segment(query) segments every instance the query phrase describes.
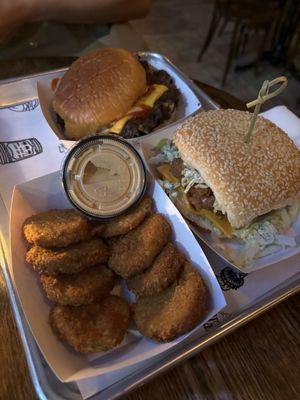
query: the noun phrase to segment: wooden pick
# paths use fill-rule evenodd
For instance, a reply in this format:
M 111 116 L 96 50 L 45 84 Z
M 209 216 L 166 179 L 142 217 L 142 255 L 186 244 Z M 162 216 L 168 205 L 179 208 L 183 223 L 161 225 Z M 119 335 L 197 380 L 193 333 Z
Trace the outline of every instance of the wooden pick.
M 282 92 L 287 86 L 288 80 L 285 76 L 280 76 L 271 81 L 267 80 L 263 82 L 261 89 L 259 91 L 257 99 L 250 102 L 246 104 L 247 108 L 255 107 L 254 111 L 252 115 L 248 131 L 244 139 L 244 143 L 249 143 L 250 137 L 253 131 L 261 106 L 265 101 L 270 99 L 276 96 Z M 282 83 L 279 87 L 272 92 L 269 92 L 270 88 L 278 83 Z

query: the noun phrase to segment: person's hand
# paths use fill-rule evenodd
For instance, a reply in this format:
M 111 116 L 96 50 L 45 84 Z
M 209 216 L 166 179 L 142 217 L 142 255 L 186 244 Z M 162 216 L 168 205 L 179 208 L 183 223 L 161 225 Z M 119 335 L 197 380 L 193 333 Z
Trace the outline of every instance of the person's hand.
M 0 0 L 0 45 L 4 44 L 10 40 L 21 26 L 31 18 L 32 2 L 31 0 Z
M 66 23 L 81 23 L 85 24 L 96 23 L 112 23 L 128 21 L 128 20 L 142 17 L 149 11 L 151 4 L 151 0 L 57 0 L 0 0 L 0 46 L 7 42 L 25 22 L 33 22 L 47 20 L 56 21 Z

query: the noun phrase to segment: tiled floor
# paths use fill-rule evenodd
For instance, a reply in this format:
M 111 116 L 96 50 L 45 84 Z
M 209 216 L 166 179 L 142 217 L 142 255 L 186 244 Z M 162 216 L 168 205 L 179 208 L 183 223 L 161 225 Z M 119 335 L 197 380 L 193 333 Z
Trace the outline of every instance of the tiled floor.
M 213 0 L 154 0 L 151 12 L 144 19 L 133 22 L 135 28 L 147 43 L 151 51 L 159 52 L 166 55 L 179 67 L 191 77 L 221 88 L 221 79 L 231 37 L 232 25 L 228 24 L 224 33 L 220 36 L 215 37 L 200 63 L 196 62 L 197 55 L 204 41 L 210 22 L 213 6 Z M 228 76 L 227 83 L 223 89 L 246 101 L 256 98 L 258 90 L 265 79 L 272 79 L 286 72 L 280 67 L 276 68 L 269 65 L 264 65 L 263 70 L 259 76 L 255 76 L 253 69 L 237 72 L 231 71 Z M 263 106 L 265 110 L 275 104 L 284 104 L 300 116 L 300 83 L 288 75 L 289 81 L 288 87 L 280 96 Z M 253 47 L 253 42 L 247 46 L 247 57 L 251 59 Z

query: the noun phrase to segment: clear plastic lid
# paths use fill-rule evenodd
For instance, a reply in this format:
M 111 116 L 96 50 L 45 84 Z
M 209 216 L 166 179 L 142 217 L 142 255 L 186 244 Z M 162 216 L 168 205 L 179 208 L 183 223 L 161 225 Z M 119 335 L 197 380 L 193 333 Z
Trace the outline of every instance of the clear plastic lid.
M 82 140 L 73 146 L 69 152 L 64 162 L 63 169 L 63 186 L 68 197 L 75 207 L 87 214 L 94 217 L 104 219 L 114 217 L 123 213 L 139 201 L 145 190 L 146 182 L 145 168 L 142 160 L 135 148 L 123 139 L 116 135 L 109 134 L 90 137 Z

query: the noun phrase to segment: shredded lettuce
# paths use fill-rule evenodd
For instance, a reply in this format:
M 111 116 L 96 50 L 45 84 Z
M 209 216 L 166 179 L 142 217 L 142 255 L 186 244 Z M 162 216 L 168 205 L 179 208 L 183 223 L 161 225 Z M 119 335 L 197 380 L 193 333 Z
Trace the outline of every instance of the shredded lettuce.
M 261 217 L 259 221 L 255 222 L 244 228 L 234 231 L 234 236 L 240 239 L 244 242 L 244 246 L 239 255 L 239 261 L 241 266 L 249 265 L 259 258 L 269 255 L 289 247 L 295 247 L 297 244 L 295 238 L 295 233 L 291 232 L 287 232 L 296 219 L 300 208 L 298 204 L 286 207 L 282 209 L 274 211 L 263 217 Z
M 162 139 L 154 148 L 154 155 L 149 159 L 150 163 L 156 165 L 164 163 L 171 163 L 175 159 L 180 158 L 180 154 L 176 146 L 171 139 Z M 184 168 L 182 172 L 181 186 L 184 188 L 185 193 L 187 193 L 193 185 L 197 184 L 204 189 L 208 187 L 205 183 L 199 172 L 195 169 L 185 163 L 184 164 Z
M 208 187 L 205 183 L 202 177 L 199 172 L 195 169 L 191 167 L 186 164 L 184 164 L 184 168 L 182 172 L 181 186 L 184 188 L 184 192 L 187 193 L 191 188 L 193 186 L 196 184 L 200 186 L 199 187 L 203 188 L 207 188 Z
M 244 252 L 244 263 L 249 264 L 259 258 L 279 251 L 287 247 L 292 247 L 296 246 L 295 236 L 281 233 L 286 232 L 295 220 L 290 217 L 298 215 L 293 212 L 291 214 L 289 208 L 285 208 L 272 212 L 259 221 L 252 223 L 248 227 L 234 231 L 234 236 L 241 239 L 245 243 Z
M 252 224 L 245 228 L 239 229 L 234 231 L 234 235 L 239 238 L 243 240 L 244 242 L 250 246 L 254 246 L 259 245 L 257 246 L 263 247 L 273 243 L 275 240 L 277 233 L 278 233 L 275 227 L 268 221 L 261 221 Z
M 295 221 L 299 212 L 300 206 L 300 204 L 294 204 L 296 205 L 288 206 L 282 209 L 276 210 L 268 214 L 265 218 L 267 220 L 274 225 L 279 232 L 286 232 Z
M 154 149 L 156 152 L 160 152 L 162 148 L 166 145 L 169 139 L 164 138 L 160 140 L 154 148 Z
M 173 161 L 175 159 L 180 157 L 179 151 L 171 139 L 162 139 L 154 149 L 154 156 L 149 159 L 150 163 L 156 165 L 162 163 L 169 163 Z
M 159 179 L 158 181 L 161 187 L 165 190 L 168 195 L 172 194 L 180 185 L 180 183 L 173 183 L 166 180 L 161 180 Z
M 257 221 L 242 229 L 235 229 L 233 233 L 235 240 L 228 240 L 221 237 L 212 236 L 214 245 L 232 262 L 241 267 L 245 267 L 252 264 L 258 259 L 278 252 L 284 249 L 297 246 L 296 237 L 296 233 L 293 229 L 289 229 L 293 225 L 297 218 L 300 209 L 299 205 L 289 206 L 283 209 L 275 211 L 259 218 Z

